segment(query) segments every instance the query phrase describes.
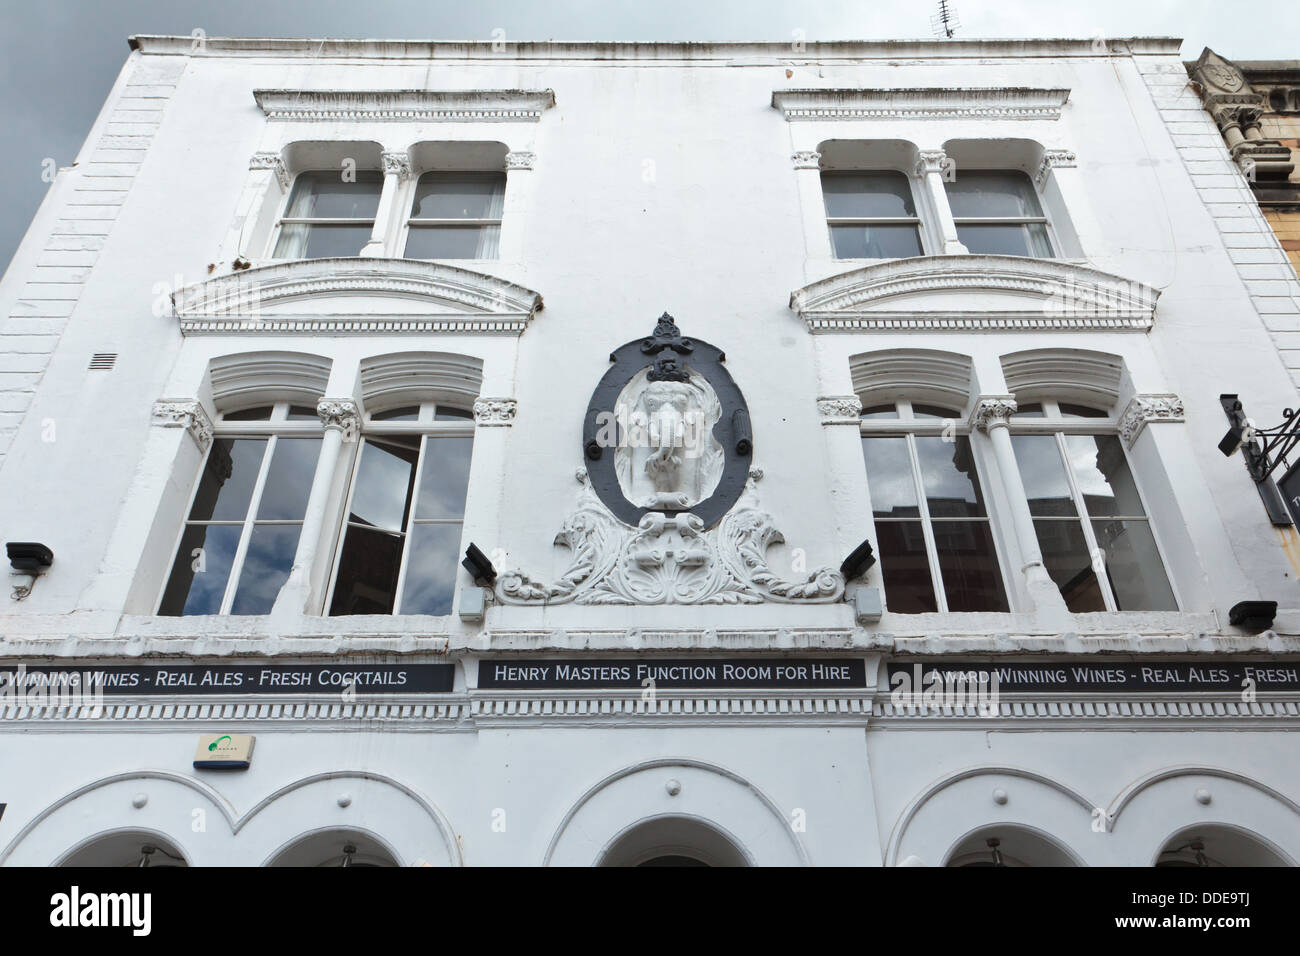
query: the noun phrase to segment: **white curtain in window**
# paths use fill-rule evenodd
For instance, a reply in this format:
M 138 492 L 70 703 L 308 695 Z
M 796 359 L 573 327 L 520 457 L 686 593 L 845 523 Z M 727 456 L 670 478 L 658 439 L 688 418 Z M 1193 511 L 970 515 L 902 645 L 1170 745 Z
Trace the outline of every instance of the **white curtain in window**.
M 500 225 L 492 225 L 480 228 L 475 258 L 480 259 L 493 259 L 498 258 L 500 231 Z M 493 183 L 484 218 L 502 219 L 505 184 L 505 177 L 502 177 Z
M 282 224 L 275 252 L 275 259 L 299 259 L 305 256 L 311 225 L 306 223 Z M 312 215 L 315 197 L 310 179 L 300 178 L 292 195 L 288 206 L 284 214 L 284 218 L 307 218 Z

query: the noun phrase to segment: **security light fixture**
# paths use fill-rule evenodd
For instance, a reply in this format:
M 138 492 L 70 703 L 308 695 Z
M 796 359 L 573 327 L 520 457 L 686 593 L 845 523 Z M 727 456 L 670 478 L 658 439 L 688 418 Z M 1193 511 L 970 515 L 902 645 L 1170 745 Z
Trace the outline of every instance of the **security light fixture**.
M 1239 602 L 1229 609 L 1229 624 L 1256 633 L 1270 628 L 1273 624 L 1278 606 L 1276 601 L 1253 600 Z
M 876 561 L 870 541 L 865 539 L 841 564 L 840 570 L 846 582 L 863 574 L 874 565 Z
M 991 851 L 992 861 L 991 865 L 995 867 L 1006 867 L 999 849 L 1000 841 L 998 838 L 990 838 L 985 842 Z
M 471 542 L 466 550 L 462 566 L 470 573 L 476 584 L 485 587 L 490 587 L 494 584 L 497 574 L 491 562 L 475 544 Z
M 8 557 L 14 570 L 20 572 L 30 574 L 41 574 L 52 565 L 53 553 L 47 546 L 34 542 L 7 542 L 6 546 Z

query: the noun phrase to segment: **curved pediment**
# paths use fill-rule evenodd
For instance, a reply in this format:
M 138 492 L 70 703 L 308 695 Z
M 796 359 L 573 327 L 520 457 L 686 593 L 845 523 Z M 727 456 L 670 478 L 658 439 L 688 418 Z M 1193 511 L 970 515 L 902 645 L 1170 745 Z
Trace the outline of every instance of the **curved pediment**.
M 236 272 L 177 290 L 171 297 L 182 332 L 299 332 L 468 331 L 521 333 L 543 304 L 539 293 L 488 274 L 430 261 L 356 257 L 284 261 Z
M 1145 331 L 1152 327 L 1159 290 L 1145 284 L 1090 268 L 1056 260 L 992 255 L 942 255 L 883 261 L 811 283 L 791 294 L 790 308 L 798 313 L 812 332 L 916 329 L 945 330 L 999 329 Z

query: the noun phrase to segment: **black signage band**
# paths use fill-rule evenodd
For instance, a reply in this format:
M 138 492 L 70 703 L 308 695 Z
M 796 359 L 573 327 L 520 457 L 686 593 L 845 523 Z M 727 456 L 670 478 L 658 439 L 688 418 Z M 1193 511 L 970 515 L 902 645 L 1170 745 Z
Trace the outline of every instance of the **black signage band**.
M 1252 690 L 1263 692 L 1300 691 L 1300 663 L 1188 661 L 1158 661 L 1093 663 L 1085 662 L 939 662 L 889 663 L 887 671 L 891 689 L 919 692 L 931 686 L 955 686 L 963 684 L 969 689 L 991 686 L 995 678 L 999 693 L 1105 692 L 1180 692 L 1201 691 L 1240 692 Z
M 478 689 L 519 689 L 643 689 L 651 686 L 661 690 L 684 689 L 864 689 L 866 685 L 865 662 L 861 659 L 708 659 L 500 660 L 480 660 L 478 667 Z
M 108 696 L 174 696 L 230 694 L 257 695 L 336 694 L 348 692 L 361 696 L 451 692 L 454 684 L 454 664 L 290 664 L 268 663 L 238 664 L 173 664 L 119 665 L 69 662 L 68 666 L 8 664 L 0 665 L 0 704 L 7 697 L 46 691 L 66 693 L 75 692 Z

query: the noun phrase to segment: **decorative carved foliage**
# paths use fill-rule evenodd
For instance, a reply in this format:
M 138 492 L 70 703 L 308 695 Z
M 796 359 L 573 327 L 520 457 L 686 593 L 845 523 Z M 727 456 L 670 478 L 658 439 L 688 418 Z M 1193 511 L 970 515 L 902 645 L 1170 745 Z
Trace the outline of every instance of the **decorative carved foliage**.
M 474 402 L 473 411 L 476 424 L 483 426 L 508 426 L 512 424 L 517 410 L 517 400 L 510 398 L 480 398 Z
M 536 158 L 535 153 L 528 151 L 511 151 L 506 154 L 505 163 L 507 170 L 531 170 L 535 167 Z
M 826 396 L 817 398 L 817 406 L 822 425 L 848 424 L 858 426 L 863 406 L 861 400 L 855 395 L 847 396 Z
M 797 169 L 820 169 L 821 152 L 816 151 L 797 151 L 792 154 L 793 166 Z
M 1184 407 L 1181 399 L 1175 394 L 1141 394 L 1133 397 L 1126 407 L 1118 423 L 1118 431 L 1126 446 L 1130 449 L 1147 424 L 1155 422 L 1184 422 Z
M 584 487 L 577 509 L 565 522 L 554 543 L 573 552 L 569 565 L 555 582 L 546 585 L 515 569 L 500 576 L 496 588 L 501 599 L 508 604 L 756 604 L 766 601 L 784 603 L 830 603 L 843 597 L 844 580 L 837 570 L 824 567 L 800 579 L 784 579 L 766 563 L 767 548 L 785 540 L 768 514 L 759 508 L 751 479 L 742 498 L 714 529 L 705 530 L 699 517 L 689 513 L 648 512 L 634 530 L 620 523 L 600 502 L 582 476 Z
M 342 430 L 345 442 L 355 438 L 360 421 L 360 411 L 356 402 L 348 398 L 322 398 L 317 405 L 317 411 L 323 426 L 327 429 L 334 428 Z
M 291 178 L 279 153 L 271 152 L 257 152 L 250 158 L 249 169 L 272 169 L 282 189 L 286 191 L 289 189 Z
M 201 451 L 206 452 L 211 444 L 213 436 L 213 424 L 200 403 L 195 400 L 160 400 L 154 403 L 152 411 L 152 423 L 164 427 L 185 427 Z
M 970 427 L 987 432 L 992 427 L 999 425 L 1008 425 L 1011 416 L 1017 411 L 1017 404 L 1013 396 L 1008 395 L 1000 396 L 981 396 L 976 402 L 970 417 Z

